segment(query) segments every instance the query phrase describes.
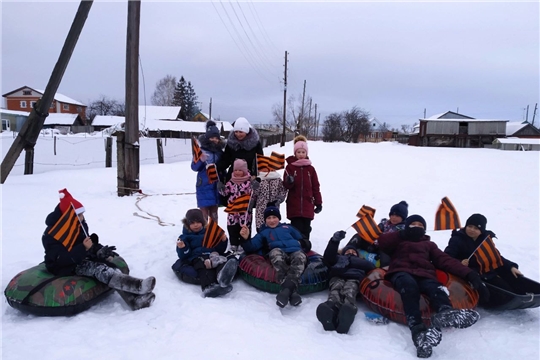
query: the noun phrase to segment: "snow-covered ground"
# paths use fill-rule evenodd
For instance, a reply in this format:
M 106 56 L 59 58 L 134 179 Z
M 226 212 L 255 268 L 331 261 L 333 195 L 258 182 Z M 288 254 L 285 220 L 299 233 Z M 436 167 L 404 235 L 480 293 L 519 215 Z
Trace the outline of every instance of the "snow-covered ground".
M 44 260 L 41 239 L 45 218 L 58 202 L 58 190 L 66 187 L 85 207 L 90 231 L 98 234 L 102 243 L 116 246 L 119 253 L 127 260 L 133 276 L 155 275 L 157 299 L 151 308 L 132 313 L 116 293 L 87 311 L 70 318 L 42 318 L 23 314 L 2 302 L 2 359 L 65 358 L 87 359 L 100 358 L 131 359 L 313 359 L 414 359 L 416 354 L 408 328 L 402 324 L 375 325 L 365 320 L 363 313 L 367 308 L 362 302 L 358 303 L 360 310 L 348 336 L 325 331 L 315 317 L 316 306 L 326 299 L 327 291 L 306 295 L 298 308 L 279 309 L 275 304 L 275 295 L 261 292 L 239 279 L 234 282 L 234 290 L 223 298 L 203 299 L 199 287 L 180 282 L 170 268 L 176 259 L 175 241 L 181 230 L 180 221 L 187 209 L 197 207 L 194 193 L 195 173 L 191 171 L 189 161 L 164 164 L 141 165 L 140 187 L 147 196 L 138 203 L 142 209 L 176 226 L 164 226 L 133 214 L 146 215 L 135 207 L 137 197 L 116 197 L 116 168 L 103 168 L 60 170 L 52 169 L 28 177 L 13 172 L 0 188 L 2 193 L 2 288 L 19 272 Z M 319 174 L 323 199 L 323 210 L 313 222 L 312 242 L 314 251 L 323 252 L 328 240 L 334 231 L 348 228 L 356 219 L 355 214 L 364 203 L 376 208 L 375 220 L 388 216 L 390 206 L 402 200 L 409 202 L 409 214 L 419 213 L 427 219 L 429 229 L 433 229 L 435 212 L 442 198 L 447 195 L 458 210 L 462 223 L 474 212 L 480 212 L 488 218 L 488 227 L 497 234 L 496 244 L 503 255 L 519 264 L 522 272 L 531 279 L 539 280 L 539 196 L 540 160 L 538 152 L 514 152 L 485 149 L 421 148 L 392 143 L 360 144 L 309 142 L 310 157 Z M 444 329 L 442 343 L 434 349 L 432 359 L 536 359 L 540 358 L 539 309 L 499 312 L 478 309 L 482 317 L 474 327 L 462 330 Z M 449 238 L 449 231 L 429 232 L 440 248 L 444 248 Z M 292 142 L 283 147 L 275 146 L 264 149 L 268 155 L 272 150 L 288 155 L 292 153 Z M 220 208 L 220 225 L 225 228 L 225 215 Z M 54 162 L 54 155 L 49 151 L 49 162 Z M 353 229 L 348 229 L 347 238 L 353 236 Z M 4 137 L 2 148 L 10 146 Z

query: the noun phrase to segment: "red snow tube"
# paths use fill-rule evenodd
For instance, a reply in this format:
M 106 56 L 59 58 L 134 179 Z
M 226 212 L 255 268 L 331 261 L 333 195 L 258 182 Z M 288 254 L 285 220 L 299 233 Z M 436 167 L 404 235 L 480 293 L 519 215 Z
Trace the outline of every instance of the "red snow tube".
M 363 296 L 363 299 L 370 309 L 388 318 L 393 321 L 406 324 L 406 317 L 403 310 L 403 305 L 399 293 L 394 290 L 392 284 L 384 278 L 386 271 L 382 269 L 373 269 L 364 279 L 360 285 L 360 292 Z M 449 295 L 452 306 L 457 309 L 471 309 L 477 306 L 479 298 L 477 291 L 472 289 L 464 280 L 446 272 L 440 270 L 436 270 L 438 281 L 442 283 L 449 291 Z M 422 318 L 425 324 L 429 326 L 432 313 L 429 304 L 429 300 L 422 294 L 420 301 L 420 309 L 422 313 Z

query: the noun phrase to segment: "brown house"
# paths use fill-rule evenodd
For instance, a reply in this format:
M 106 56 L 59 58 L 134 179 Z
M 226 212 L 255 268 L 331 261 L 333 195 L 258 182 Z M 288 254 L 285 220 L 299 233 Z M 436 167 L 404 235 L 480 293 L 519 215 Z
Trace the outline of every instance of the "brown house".
M 44 90 L 35 89 L 27 86 L 22 87 L 4 94 L 3 97 L 6 98 L 6 109 L 17 111 L 26 111 L 31 112 L 35 103 L 43 96 Z M 86 119 L 86 110 L 87 106 L 62 94 L 56 93 L 49 109 L 49 113 L 61 113 L 78 114 L 82 119 Z

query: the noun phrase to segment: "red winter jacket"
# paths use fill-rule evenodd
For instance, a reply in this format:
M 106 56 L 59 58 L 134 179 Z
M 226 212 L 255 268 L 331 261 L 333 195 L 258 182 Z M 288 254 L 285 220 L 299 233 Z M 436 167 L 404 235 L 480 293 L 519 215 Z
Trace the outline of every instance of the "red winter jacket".
M 322 197 L 320 191 L 320 186 L 315 168 L 311 165 L 298 166 L 294 164 L 297 160 L 295 156 L 290 156 L 286 159 L 288 164 L 285 170 L 283 183 L 285 188 L 289 190 L 286 202 L 287 208 L 287 218 L 290 219 L 297 217 L 312 219 L 314 218 L 314 208 L 318 205 L 322 205 Z M 294 183 L 288 183 L 287 178 L 290 175 L 294 177 Z
M 418 241 L 411 241 L 401 238 L 400 232 L 383 233 L 378 239 L 379 249 L 391 256 L 391 260 L 386 278 L 390 279 L 391 275 L 397 272 L 406 272 L 416 276 L 434 279 L 436 280 L 435 268 L 446 271 L 461 278 L 465 278 L 472 270 L 465 266 L 458 260 L 453 258 L 439 249 L 435 243 L 430 241 L 430 237 L 426 235 Z

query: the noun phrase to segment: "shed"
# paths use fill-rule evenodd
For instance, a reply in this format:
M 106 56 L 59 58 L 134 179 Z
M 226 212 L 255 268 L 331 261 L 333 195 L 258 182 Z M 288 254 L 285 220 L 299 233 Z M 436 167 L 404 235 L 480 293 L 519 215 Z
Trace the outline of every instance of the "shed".
M 532 138 L 523 138 L 512 137 L 508 138 L 501 138 L 493 140 L 493 147 L 502 150 L 532 151 L 540 151 L 540 139 Z
M 531 124 L 526 121 L 521 122 L 508 122 L 506 129 L 506 137 L 530 138 L 540 138 L 540 130 L 535 127 Z

